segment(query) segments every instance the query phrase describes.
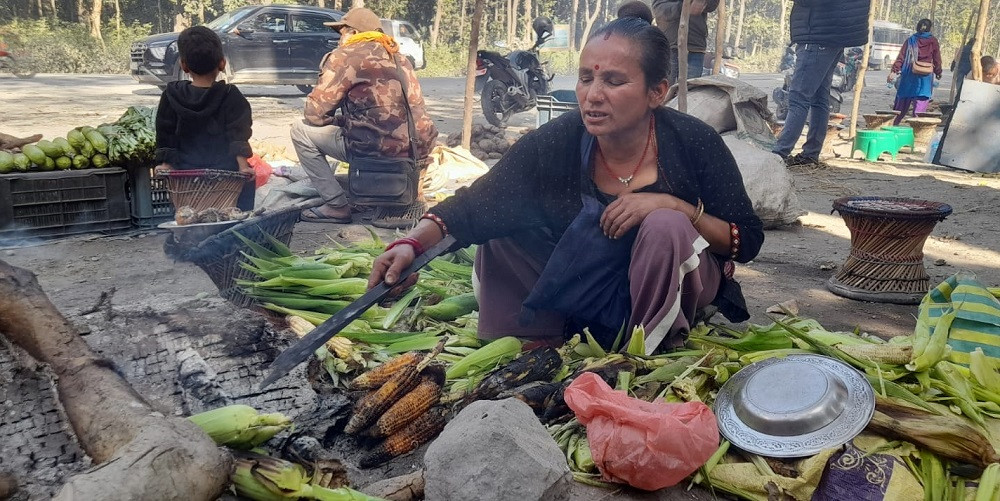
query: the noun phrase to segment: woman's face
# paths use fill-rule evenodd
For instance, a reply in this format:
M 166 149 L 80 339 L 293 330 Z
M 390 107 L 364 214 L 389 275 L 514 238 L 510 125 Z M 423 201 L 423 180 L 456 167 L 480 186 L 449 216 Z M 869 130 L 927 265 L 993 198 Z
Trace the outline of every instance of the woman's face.
M 639 46 L 635 43 L 615 34 L 607 38 L 600 36 L 590 40 L 581 53 L 576 93 L 585 125 L 588 131 L 595 136 L 599 136 L 630 131 L 647 123 L 648 112 L 661 104 L 666 91 L 665 81 L 651 88 L 647 86 L 644 74 L 639 63 Z

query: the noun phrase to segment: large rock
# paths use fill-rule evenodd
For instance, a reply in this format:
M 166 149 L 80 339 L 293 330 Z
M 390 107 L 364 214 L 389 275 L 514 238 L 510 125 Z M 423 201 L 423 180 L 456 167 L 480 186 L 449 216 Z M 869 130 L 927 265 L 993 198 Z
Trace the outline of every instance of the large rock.
M 425 498 L 429 500 L 527 501 L 540 500 L 553 501 L 568 500 L 572 479 L 563 454 L 527 404 L 515 399 L 507 399 L 500 401 L 476 401 L 464 409 L 447 425 L 442 433 L 429 447 L 425 456 Z

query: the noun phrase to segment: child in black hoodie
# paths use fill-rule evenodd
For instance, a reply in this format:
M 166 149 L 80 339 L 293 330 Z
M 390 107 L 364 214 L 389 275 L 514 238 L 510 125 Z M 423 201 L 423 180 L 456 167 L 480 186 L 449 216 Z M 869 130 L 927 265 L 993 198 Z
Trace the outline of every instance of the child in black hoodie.
M 218 35 L 207 27 L 197 26 L 183 30 L 177 40 L 182 70 L 190 76 L 191 81 L 182 80 L 169 83 L 160 100 L 155 121 L 157 147 L 156 151 L 157 171 L 176 169 L 208 169 L 236 171 L 252 174 L 253 170 L 246 160 L 253 155 L 249 144 L 252 122 L 250 103 L 235 86 L 216 80 L 220 72 L 224 71 L 226 62 Z M 240 195 L 236 205 L 242 210 L 252 210 L 254 203 L 254 182 L 249 180 Z

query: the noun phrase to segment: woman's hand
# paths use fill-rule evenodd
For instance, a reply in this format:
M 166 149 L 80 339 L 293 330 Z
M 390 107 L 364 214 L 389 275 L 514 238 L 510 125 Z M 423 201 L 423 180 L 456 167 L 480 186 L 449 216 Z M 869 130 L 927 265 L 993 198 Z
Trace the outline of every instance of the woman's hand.
M 369 277 L 368 288 L 371 289 L 383 281 L 390 286 L 395 285 L 403 271 L 411 265 L 416 257 L 413 247 L 409 245 L 404 244 L 393 247 L 376 258 L 373 264 L 372 271 Z M 417 282 L 419 274 L 414 272 L 401 284 L 395 286 L 391 292 L 391 296 L 397 296 Z
M 892 83 L 894 80 L 895 73 L 892 72 L 891 71 L 887 77 L 887 83 Z
M 610 238 L 615 239 L 622 237 L 633 228 L 641 224 L 647 215 L 655 210 L 663 208 L 681 210 L 685 202 L 669 194 L 653 193 L 629 193 L 621 196 L 607 207 L 602 215 L 600 223 L 603 233 Z

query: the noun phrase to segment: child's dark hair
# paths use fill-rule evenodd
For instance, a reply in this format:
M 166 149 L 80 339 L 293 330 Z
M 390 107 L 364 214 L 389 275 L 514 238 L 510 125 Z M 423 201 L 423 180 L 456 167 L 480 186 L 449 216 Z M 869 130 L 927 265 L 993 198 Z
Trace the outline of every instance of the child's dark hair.
M 926 18 L 918 21 L 916 27 L 916 31 L 919 33 L 930 32 L 933 25 L 931 20 Z
M 617 18 L 633 17 L 645 20 L 648 24 L 653 22 L 653 14 L 649 6 L 641 0 L 632 0 L 622 4 L 617 11 Z
M 594 32 L 589 36 L 588 41 L 598 37 L 608 38 L 612 35 L 616 35 L 632 41 L 637 44 L 640 50 L 639 63 L 648 87 L 654 86 L 667 77 L 669 68 L 669 43 L 663 31 L 643 19 L 635 17 L 621 17 L 606 24 Z
M 224 56 L 221 41 L 217 34 L 209 28 L 202 26 L 194 26 L 181 31 L 177 41 L 180 57 L 191 73 L 198 75 L 205 75 L 217 69 Z
M 986 55 L 988 56 L 982 56 L 980 60 L 982 70 L 984 74 L 989 72 L 993 70 L 997 63 L 994 57 Z

